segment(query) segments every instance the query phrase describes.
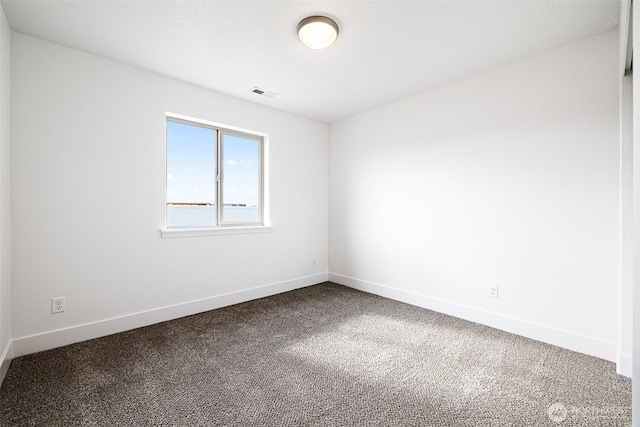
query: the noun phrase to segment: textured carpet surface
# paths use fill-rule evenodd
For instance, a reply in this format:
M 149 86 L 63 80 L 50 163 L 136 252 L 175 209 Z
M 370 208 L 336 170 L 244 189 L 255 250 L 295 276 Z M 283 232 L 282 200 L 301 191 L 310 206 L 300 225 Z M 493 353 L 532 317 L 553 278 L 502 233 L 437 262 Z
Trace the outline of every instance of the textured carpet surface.
M 307 288 L 15 359 L 0 390 L 0 425 L 5 426 L 369 426 L 629 426 L 631 417 L 631 380 L 616 374 L 612 363 L 441 314 L 327 283 Z

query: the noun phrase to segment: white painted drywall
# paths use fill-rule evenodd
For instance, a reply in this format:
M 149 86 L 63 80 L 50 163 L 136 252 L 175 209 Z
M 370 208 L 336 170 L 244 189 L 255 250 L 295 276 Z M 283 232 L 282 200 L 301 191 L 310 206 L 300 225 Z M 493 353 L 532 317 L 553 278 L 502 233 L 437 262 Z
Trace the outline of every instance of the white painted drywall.
M 328 244 L 328 126 L 223 95 L 15 32 L 12 41 L 12 90 L 15 95 L 12 99 L 13 322 L 15 356 L 168 318 L 326 280 Z M 270 212 L 273 231 L 268 233 L 161 239 L 159 231 L 164 225 L 165 181 L 165 111 L 269 134 Z M 50 298 L 66 296 L 66 313 L 50 315 Z
M 633 250 L 633 329 L 634 333 L 632 359 L 632 412 L 633 416 L 632 421 L 633 427 L 640 427 L 640 83 L 633 81 L 633 88 Z M 640 41 L 640 13 L 631 13 L 633 34 L 632 40 Z
M 621 69 L 620 74 L 620 222 L 620 304 L 618 356 L 617 361 L 619 373 L 631 377 L 632 365 L 632 353 L 633 343 L 632 339 L 633 311 L 633 110 L 632 106 L 633 100 L 633 79 L 632 74 L 624 75 Z
M 633 77 L 631 71 L 626 72 L 630 43 L 629 34 L 631 14 L 631 0 L 621 0 L 618 36 L 619 113 L 620 175 L 620 283 L 619 314 L 619 334 L 617 362 L 618 373 L 631 377 L 632 373 L 633 321 Z
M 1 5 L 0 6 L 0 384 L 7 371 L 12 354 L 11 349 L 11 253 L 10 184 L 10 104 L 11 32 Z
M 562 48 L 330 125 L 329 137 L 330 199 L 330 278 L 334 281 L 443 311 L 614 361 L 618 339 L 619 289 L 619 173 L 617 35 L 615 31 Z M 500 285 L 499 300 L 486 297 L 488 284 Z

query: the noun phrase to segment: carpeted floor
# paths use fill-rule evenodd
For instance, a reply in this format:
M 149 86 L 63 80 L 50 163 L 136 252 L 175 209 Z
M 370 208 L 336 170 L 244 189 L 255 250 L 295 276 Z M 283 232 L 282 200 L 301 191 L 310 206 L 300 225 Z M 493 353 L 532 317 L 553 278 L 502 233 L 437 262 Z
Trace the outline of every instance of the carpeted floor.
M 0 426 L 468 426 L 629 426 L 631 417 L 631 381 L 616 374 L 612 363 L 416 307 L 327 283 L 16 359 L 12 363 L 0 393 Z

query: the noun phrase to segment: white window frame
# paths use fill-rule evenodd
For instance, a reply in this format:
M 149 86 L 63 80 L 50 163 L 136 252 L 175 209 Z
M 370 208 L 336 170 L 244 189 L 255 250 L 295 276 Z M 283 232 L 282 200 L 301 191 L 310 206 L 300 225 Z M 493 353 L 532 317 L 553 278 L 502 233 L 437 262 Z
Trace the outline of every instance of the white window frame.
M 220 235 L 271 232 L 272 228 L 269 222 L 268 209 L 268 134 L 244 129 L 171 113 L 166 113 L 164 122 L 165 130 L 165 183 L 164 226 L 161 230 L 161 237 L 166 238 Z M 216 130 L 216 212 L 216 225 L 196 227 L 167 226 L 167 192 L 166 125 L 168 121 L 172 121 L 185 124 L 204 127 Z M 223 134 L 245 137 L 259 141 L 259 157 L 260 161 L 259 170 L 260 183 L 259 212 L 260 222 L 252 223 L 223 222 L 223 183 L 222 138 Z

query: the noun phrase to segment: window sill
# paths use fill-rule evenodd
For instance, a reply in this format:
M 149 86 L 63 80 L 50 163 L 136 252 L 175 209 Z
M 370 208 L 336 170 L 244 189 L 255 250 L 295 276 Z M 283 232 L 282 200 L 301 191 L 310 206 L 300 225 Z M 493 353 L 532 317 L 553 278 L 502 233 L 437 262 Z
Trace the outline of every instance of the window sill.
M 229 227 L 201 228 L 173 228 L 160 230 L 161 236 L 163 238 L 197 237 L 202 236 L 227 235 L 236 234 L 268 233 L 272 231 L 272 226 L 231 226 Z

